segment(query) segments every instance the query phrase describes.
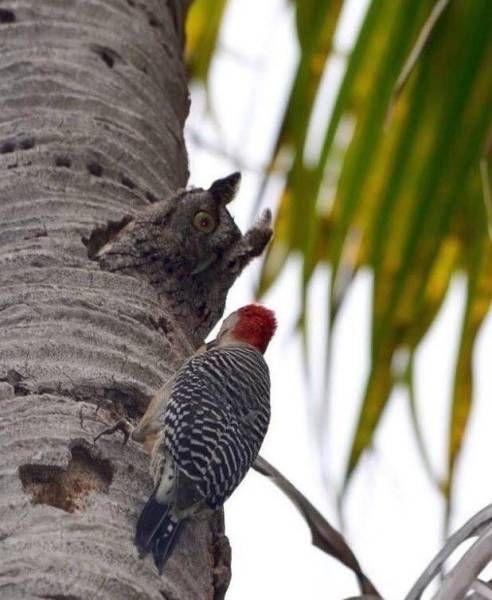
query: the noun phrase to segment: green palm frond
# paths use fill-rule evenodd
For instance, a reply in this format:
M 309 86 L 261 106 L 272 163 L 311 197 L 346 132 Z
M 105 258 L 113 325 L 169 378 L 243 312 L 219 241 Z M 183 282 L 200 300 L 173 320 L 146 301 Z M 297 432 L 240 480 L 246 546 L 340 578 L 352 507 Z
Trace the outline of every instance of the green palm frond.
M 464 274 L 467 284 L 466 305 L 455 373 L 449 429 L 448 470 L 440 486 L 449 500 L 454 472 L 473 400 L 472 355 L 476 336 L 489 309 L 492 296 L 492 246 L 488 232 L 490 220 L 490 167 L 492 111 L 492 2 L 488 0 L 397 0 L 371 0 L 347 64 L 334 106 L 326 122 L 318 125 L 325 132 L 317 160 L 305 159 L 308 134 L 324 71 L 334 54 L 333 39 L 344 4 L 343 0 L 296 0 L 295 5 L 300 58 L 274 148 L 264 176 L 267 181 L 285 153 L 291 160 L 278 201 L 275 235 L 264 264 L 258 294 L 262 295 L 276 279 L 292 253 L 302 254 L 304 265 L 301 283 L 304 297 L 314 269 L 321 264 L 331 264 L 330 304 L 328 310 L 330 331 L 354 276 L 362 266 L 373 271 L 371 364 L 345 475 L 345 487 L 365 450 L 370 446 L 395 383 L 391 367 L 395 353 L 404 348 L 411 358 L 437 315 L 454 274 Z M 197 78 L 205 79 L 214 43 L 203 32 L 206 68 L 200 65 L 200 44 L 191 45 L 190 63 Z M 210 32 L 218 32 L 217 21 L 213 18 Z

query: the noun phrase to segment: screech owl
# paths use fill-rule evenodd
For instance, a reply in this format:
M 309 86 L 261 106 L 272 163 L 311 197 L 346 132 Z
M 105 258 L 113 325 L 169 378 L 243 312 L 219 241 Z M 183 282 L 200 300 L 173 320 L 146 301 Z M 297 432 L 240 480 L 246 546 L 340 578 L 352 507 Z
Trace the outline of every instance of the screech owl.
M 222 314 L 228 289 L 248 262 L 263 251 L 272 234 L 270 211 L 265 211 L 258 222 L 243 236 L 226 207 L 236 194 L 240 180 L 240 173 L 233 173 L 227 177 L 217 180 L 207 189 L 198 188 L 178 191 L 171 196 L 150 206 L 137 214 L 125 217 L 118 223 L 111 222 L 93 231 L 89 239 L 85 241 L 90 258 L 98 261 L 103 270 L 145 279 L 156 289 L 178 320 L 194 331 L 199 344 Z

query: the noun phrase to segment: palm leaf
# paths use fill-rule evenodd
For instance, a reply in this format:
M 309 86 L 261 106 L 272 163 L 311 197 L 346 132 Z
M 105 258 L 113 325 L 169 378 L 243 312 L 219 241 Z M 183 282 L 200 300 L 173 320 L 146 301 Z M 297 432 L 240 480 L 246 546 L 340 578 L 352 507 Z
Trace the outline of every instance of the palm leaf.
M 491 46 L 486 23 L 490 23 L 491 5 L 486 2 L 469 4 L 457 1 L 437 26 L 427 52 L 422 56 L 409 89 L 402 96 L 403 107 L 396 107 L 395 121 L 373 150 L 377 161 L 379 152 L 391 154 L 391 129 L 402 127 L 403 135 L 395 134 L 399 145 L 392 157 L 403 158 L 401 148 L 405 147 L 406 160 L 401 163 L 394 161 L 380 188 L 367 186 L 379 201 L 380 208 L 367 211 L 382 217 L 375 221 L 373 238 L 368 234 L 367 247 L 372 249 L 372 262 L 375 272 L 373 327 L 372 368 L 353 443 L 346 476 L 347 481 L 365 448 L 372 443 L 374 433 L 391 391 L 390 368 L 392 357 L 399 345 L 406 344 L 413 348 L 421 339 L 429 324 L 424 314 L 435 312 L 429 304 L 429 295 L 436 286 L 431 274 L 437 273 L 441 294 L 435 294 L 432 303 L 439 305 L 446 290 L 449 271 L 442 270 L 444 278 L 439 282 L 439 261 L 446 252 L 446 246 L 467 242 L 452 227 L 456 214 L 461 214 L 462 203 L 471 201 L 464 184 L 474 170 L 478 173 L 478 165 L 490 119 L 492 77 L 485 65 L 489 63 Z M 474 231 L 474 235 L 485 236 L 484 228 Z M 386 193 L 379 193 L 385 185 Z
M 194 0 L 189 11 L 186 23 L 186 57 L 188 66 L 191 76 L 203 83 L 207 81 L 209 70 L 218 42 L 218 36 L 226 5 L 226 0 Z
M 492 3 L 488 0 L 419 0 L 371 0 L 346 67 L 334 106 L 325 123 L 313 123 L 313 108 L 319 99 L 323 73 L 334 56 L 333 39 L 344 2 L 340 0 L 295 0 L 296 27 L 301 55 L 260 192 L 274 172 L 285 169 L 285 182 L 279 194 L 275 236 L 262 269 L 258 294 L 263 294 L 276 279 L 293 253 L 303 257 L 303 271 L 300 283 L 304 300 L 298 324 L 306 334 L 306 294 L 312 273 L 319 264 L 331 265 L 328 323 L 330 332 L 356 273 L 362 267 L 370 267 L 374 276 L 372 311 L 371 366 L 349 456 L 345 479 L 345 487 L 373 438 L 395 382 L 391 367 L 395 352 L 404 347 L 411 358 L 437 315 L 454 274 L 464 272 L 469 286 L 455 376 L 449 432 L 448 471 L 441 485 L 449 502 L 454 473 L 473 400 L 471 359 L 476 335 L 488 311 L 492 292 L 489 278 L 491 245 L 486 225 L 491 213 L 489 159 L 492 116 Z M 206 13 L 206 0 L 195 0 L 188 38 L 188 56 L 196 77 L 206 81 L 226 1 L 216 2 L 213 14 Z M 323 140 L 318 158 L 307 160 L 306 152 L 311 126 L 323 129 Z M 336 352 L 328 335 L 329 354 Z

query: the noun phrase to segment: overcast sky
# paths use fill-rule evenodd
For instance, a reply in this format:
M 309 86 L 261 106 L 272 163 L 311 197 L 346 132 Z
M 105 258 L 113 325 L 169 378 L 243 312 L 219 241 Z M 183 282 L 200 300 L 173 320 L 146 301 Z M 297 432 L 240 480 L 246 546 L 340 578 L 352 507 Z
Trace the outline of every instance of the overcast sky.
M 299 301 L 298 278 L 299 265 L 294 258 L 263 302 L 277 312 L 280 328 L 266 355 L 272 375 L 272 422 L 261 453 L 289 477 L 336 526 L 335 491 L 341 480 L 368 367 L 371 273 L 361 273 L 355 280 L 335 330 L 334 359 L 330 388 L 332 406 L 323 437 L 326 446 L 322 461 L 308 406 L 319 400 L 328 270 L 318 270 L 310 290 L 310 325 L 315 381 L 310 388 L 303 377 L 300 341 L 293 331 Z M 201 90 L 192 90 L 192 110 L 187 126 L 191 184 L 205 187 L 215 178 L 240 168 L 244 177 L 240 192 L 231 210 L 242 229 L 249 225 L 262 168 L 271 148 L 298 56 L 291 3 L 281 0 L 230 0 L 219 52 L 212 69 L 210 95 L 214 118 L 205 118 L 205 99 Z M 408 403 L 405 391 L 396 390 L 385 413 L 372 452 L 364 458 L 352 482 L 345 507 L 346 537 L 362 565 L 387 600 L 402 598 L 440 545 L 443 503 L 424 473 L 409 423 Z M 228 596 L 229 600 L 300 599 L 320 600 L 345 598 L 358 592 L 352 573 L 310 544 L 309 531 L 292 505 L 267 481 L 252 471 L 226 505 L 226 524 L 233 551 L 233 578 Z M 453 283 L 443 309 L 419 351 L 417 361 L 417 397 L 424 433 L 436 471 L 444 473 L 451 376 L 467 283 L 458 277 Z M 490 357 L 492 353 L 492 321 L 489 317 L 480 334 L 475 358 L 476 402 L 458 473 L 454 526 L 458 526 L 492 499 L 492 481 L 484 475 L 485 457 L 492 454 L 492 438 L 483 424 L 492 422 Z M 337 55 L 328 65 L 316 111 L 318 123 L 326 121 L 345 67 L 344 55 L 350 50 L 368 1 L 354 0 L 348 2 L 335 38 Z M 258 263 L 248 269 L 230 292 L 226 313 L 252 300 Z M 314 126 L 310 135 L 310 152 L 316 153 L 323 128 Z M 264 204 L 275 210 L 275 181 L 268 191 Z

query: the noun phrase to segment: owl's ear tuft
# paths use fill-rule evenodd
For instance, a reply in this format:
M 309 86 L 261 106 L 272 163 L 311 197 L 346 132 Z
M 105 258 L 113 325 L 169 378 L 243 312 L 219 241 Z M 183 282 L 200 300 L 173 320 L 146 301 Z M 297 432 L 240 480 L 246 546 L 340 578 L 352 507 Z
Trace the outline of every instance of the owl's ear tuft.
M 235 172 L 224 178 L 216 180 L 209 188 L 209 192 L 216 201 L 223 205 L 225 205 L 232 201 L 237 192 L 240 184 L 241 176 L 240 172 Z

